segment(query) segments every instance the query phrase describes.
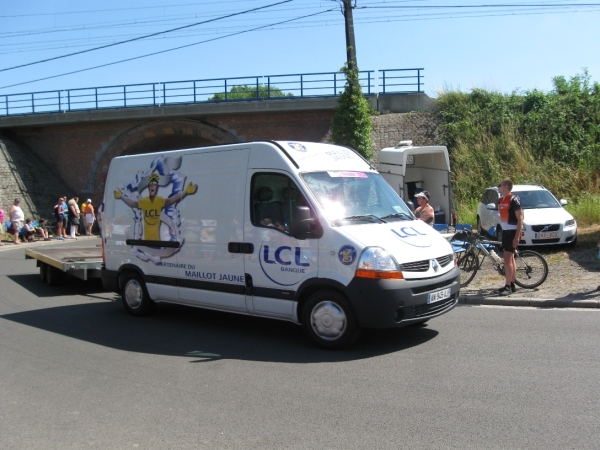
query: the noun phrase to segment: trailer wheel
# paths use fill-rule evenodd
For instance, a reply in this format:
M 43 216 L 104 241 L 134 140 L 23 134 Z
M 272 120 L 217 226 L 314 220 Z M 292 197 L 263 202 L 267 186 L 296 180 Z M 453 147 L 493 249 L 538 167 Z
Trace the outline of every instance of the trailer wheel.
M 330 290 L 317 291 L 309 297 L 302 311 L 302 323 L 304 330 L 314 343 L 323 348 L 335 350 L 346 348 L 352 345 L 360 337 L 361 329 L 350 302 L 338 292 Z
M 40 273 L 40 280 L 45 283 L 47 282 L 48 265 L 45 263 L 40 263 L 39 269 Z
M 49 265 L 47 265 L 46 274 L 46 281 L 49 286 L 55 286 L 59 284 L 62 278 L 62 276 L 63 272 L 56 268 Z
M 141 275 L 135 272 L 129 272 L 123 275 L 122 292 L 122 299 L 125 309 L 131 314 L 137 316 L 143 316 L 151 313 L 155 304 L 150 298 L 146 287 Z

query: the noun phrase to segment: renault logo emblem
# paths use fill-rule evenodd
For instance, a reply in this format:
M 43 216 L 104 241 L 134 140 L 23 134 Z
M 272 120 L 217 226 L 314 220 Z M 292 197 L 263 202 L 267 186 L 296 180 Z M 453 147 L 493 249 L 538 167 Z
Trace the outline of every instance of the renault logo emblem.
M 432 260 L 431 261 L 431 266 L 435 273 L 437 273 L 439 271 L 440 267 L 438 262 L 436 262 L 438 261 L 434 259 Z

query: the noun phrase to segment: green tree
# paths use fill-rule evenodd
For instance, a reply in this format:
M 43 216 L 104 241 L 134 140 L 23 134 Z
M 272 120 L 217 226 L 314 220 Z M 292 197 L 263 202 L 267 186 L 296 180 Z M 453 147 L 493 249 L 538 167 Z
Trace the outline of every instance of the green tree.
M 227 94 L 227 96 L 223 93 L 217 93 L 212 97 L 208 101 L 238 100 L 251 99 L 264 99 L 282 97 L 293 97 L 292 93 L 283 94 L 285 93 L 278 87 L 260 84 L 257 86 L 241 85 L 232 87 Z M 258 96 L 257 93 L 257 88 L 258 90 Z
M 349 69 L 346 65 L 340 70 L 346 74 L 346 84 L 345 89 L 340 95 L 331 124 L 331 135 L 334 142 L 340 145 L 348 146 L 356 150 L 360 153 L 368 160 L 373 156 L 372 148 L 371 135 L 372 128 L 371 115 L 372 111 L 367 101 L 363 95 L 359 80 L 358 69 Z

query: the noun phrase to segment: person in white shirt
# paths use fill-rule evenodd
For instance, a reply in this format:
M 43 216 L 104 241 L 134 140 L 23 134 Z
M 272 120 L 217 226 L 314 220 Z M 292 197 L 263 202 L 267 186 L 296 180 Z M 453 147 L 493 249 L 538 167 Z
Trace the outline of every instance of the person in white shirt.
M 23 226 L 25 217 L 23 212 L 19 205 L 20 205 L 20 199 L 16 198 L 13 205 L 11 207 L 9 213 L 14 240 L 14 244 L 19 244 L 19 231 Z

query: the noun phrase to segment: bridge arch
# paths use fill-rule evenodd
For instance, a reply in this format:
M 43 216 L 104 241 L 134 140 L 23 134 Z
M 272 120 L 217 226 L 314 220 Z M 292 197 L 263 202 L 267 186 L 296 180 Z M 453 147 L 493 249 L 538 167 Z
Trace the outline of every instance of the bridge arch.
M 117 156 L 129 155 L 207 146 L 240 142 L 240 138 L 234 134 L 211 124 L 197 120 L 185 119 L 178 120 L 161 120 L 143 123 L 129 129 L 110 141 L 96 156 L 90 172 L 88 189 L 91 194 L 102 195 L 110 161 Z

